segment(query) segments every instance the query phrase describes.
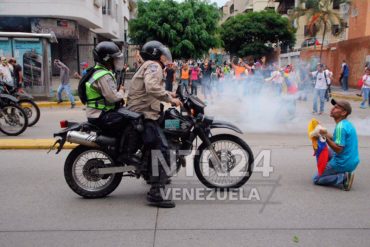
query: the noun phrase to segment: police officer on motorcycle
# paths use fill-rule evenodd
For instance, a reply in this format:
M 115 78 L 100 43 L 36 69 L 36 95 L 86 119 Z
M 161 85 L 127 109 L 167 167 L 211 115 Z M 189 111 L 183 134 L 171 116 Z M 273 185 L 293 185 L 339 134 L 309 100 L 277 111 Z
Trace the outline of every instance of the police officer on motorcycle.
M 88 80 L 85 85 L 86 89 L 87 102 L 86 106 L 86 114 L 89 122 L 97 126 L 103 130 L 109 131 L 113 133 L 118 130 L 122 129 L 123 116 L 115 111 L 117 103 L 123 101 L 124 95 L 123 87 L 121 86 L 118 91 L 114 72 L 123 70 L 124 64 L 123 54 L 115 43 L 106 41 L 103 41 L 97 45 L 93 51 L 93 56 L 96 63 L 95 67 L 95 71 Z
M 167 63 L 172 62 L 172 55 L 168 48 L 158 41 L 150 41 L 143 46 L 140 52 L 141 57 L 145 61 L 133 76 L 129 90 L 127 106 L 129 110 L 136 112 L 143 113 L 145 118 L 144 125 L 144 133 L 143 137 L 144 145 L 152 150 L 159 150 L 165 159 L 166 163 L 170 164 L 168 145 L 167 141 L 159 125 L 158 121 L 161 109 L 160 105 L 162 101 L 178 106 L 182 104 L 180 100 L 176 98 L 176 94 L 165 91 L 161 84 L 163 77 L 163 71 L 164 67 Z M 159 161 L 154 163 L 159 165 L 155 168 L 152 162 L 151 167 L 151 171 L 150 178 L 151 188 L 147 195 L 147 199 L 150 205 L 169 208 L 175 207 L 175 203 L 171 200 L 163 198 L 161 192 L 169 178 L 164 169 L 161 162 Z M 159 157 L 151 157 L 152 161 Z

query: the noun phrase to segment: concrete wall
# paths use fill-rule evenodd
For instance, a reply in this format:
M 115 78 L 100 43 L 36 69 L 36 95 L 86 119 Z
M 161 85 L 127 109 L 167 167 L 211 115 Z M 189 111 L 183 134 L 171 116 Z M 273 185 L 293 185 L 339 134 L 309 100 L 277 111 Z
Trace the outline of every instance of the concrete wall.
M 370 1 L 366 0 L 354 0 L 351 5 L 351 8 L 349 14 L 349 39 L 357 38 L 366 36 L 370 36 Z
M 364 73 L 364 68 L 366 59 L 370 57 L 370 36 L 365 37 L 343 41 L 330 45 L 324 49 L 322 57 L 322 62 L 327 65 L 333 71 L 334 75 L 334 84 L 339 85 L 339 80 L 341 68 L 341 64 L 344 59 L 347 63 L 350 69 L 349 84 L 352 87 L 356 87 L 358 81 Z M 319 57 L 320 53 L 319 46 L 316 50 L 312 49 L 306 49 L 301 51 L 300 56 L 302 60 L 310 60 L 313 56 Z

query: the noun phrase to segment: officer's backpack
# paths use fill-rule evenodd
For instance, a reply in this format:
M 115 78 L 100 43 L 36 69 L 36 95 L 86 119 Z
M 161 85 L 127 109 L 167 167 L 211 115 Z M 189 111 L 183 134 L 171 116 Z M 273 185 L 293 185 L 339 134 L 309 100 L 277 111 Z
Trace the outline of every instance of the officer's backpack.
M 87 103 L 86 86 L 86 82 L 92 77 L 94 73 L 97 69 L 95 67 L 91 67 L 87 69 L 86 73 L 80 80 L 78 86 L 78 95 L 82 103 L 85 104 Z

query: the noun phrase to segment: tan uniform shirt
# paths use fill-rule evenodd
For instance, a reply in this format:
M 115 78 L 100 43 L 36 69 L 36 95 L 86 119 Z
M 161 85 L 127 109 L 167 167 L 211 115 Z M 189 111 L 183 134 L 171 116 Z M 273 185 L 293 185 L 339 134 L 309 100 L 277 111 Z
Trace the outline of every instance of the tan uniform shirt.
M 162 101 L 170 103 L 172 99 L 169 93 L 160 84 L 163 78 L 163 72 L 162 68 L 158 62 L 152 61 L 146 61 L 139 69 L 136 73 L 132 79 L 128 94 L 127 105 L 128 109 L 135 112 L 144 113 L 145 118 L 155 120 L 159 119 L 160 106 L 160 102 Z
M 92 87 L 99 92 L 101 92 L 102 95 L 108 102 L 113 103 L 118 102 L 124 98 L 124 95 L 120 92 L 117 91 L 117 87 L 115 82 L 111 75 L 107 74 L 102 77 L 98 80 L 93 83 Z M 97 109 L 86 107 L 86 112 L 87 118 L 98 118 L 102 111 Z

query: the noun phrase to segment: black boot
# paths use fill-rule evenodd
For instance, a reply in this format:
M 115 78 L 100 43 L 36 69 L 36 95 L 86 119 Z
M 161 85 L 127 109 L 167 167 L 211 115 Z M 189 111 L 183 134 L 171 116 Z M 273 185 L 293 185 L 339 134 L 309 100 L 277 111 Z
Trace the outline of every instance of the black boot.
M 172 182 L 171 178 L 167 178 L 165 181 L 165 184 L 168 185 L 172 183 Z M 152 182 L 149 180 L 148 180 L 145 182 L 149 185 L 152 185 L 154 183 Z
M 157 185 L 152 185 L 151 189 L 150 190 L 147 194 L 147 200 L 149 205 L 154 206 L 161 208 L 173 208 L 176 206 L 174 201 L 173 201 L 169 199 L 165 199 L 162 197 L 161 190 L 163 190 L 162 193 L 164 193 L 164 187 L 165 186 L 156 184 Z

